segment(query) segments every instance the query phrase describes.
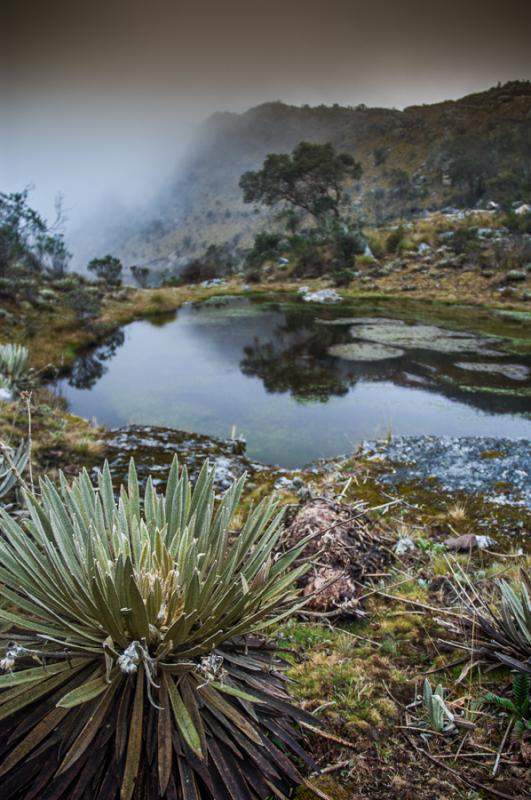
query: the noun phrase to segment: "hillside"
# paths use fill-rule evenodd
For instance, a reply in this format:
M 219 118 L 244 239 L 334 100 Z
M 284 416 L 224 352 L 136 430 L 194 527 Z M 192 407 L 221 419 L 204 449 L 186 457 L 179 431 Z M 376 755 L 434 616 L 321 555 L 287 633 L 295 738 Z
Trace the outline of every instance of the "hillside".
M 531 200 L 531 82 L 514 82 L 457 100 L 407 108 L 402 111 L 393 109 L 337 106 L 298 107 L 276 102 L 266 103 L 241 114 L 217 113 L 203 123 L 181 175 L 161 194 L 157 208 L 148 209 L 141 219 L 114 229 L 108 239 L 109 246 L 118 251 L 127 263 L 149 264 L 152 268 L 177 267 L 181 260 L 203 251 L 209 243 L 229 242 L 234 249 L 247 246 L 258 228 L 274 224 L 272 212 L 262 212 L 242 203 L 238 180 L 245 170 L 256 168 L 270 152 L 290 152 L 299 141 L 321 142 L 330 141 L 339 149 L 353 153 L 363 166 L 362 180 L 349 187 L 349 203 L 353 214 L 360 215 L 371 225 L 450 205 L 473 206 L 489 200 L 503 202 Z

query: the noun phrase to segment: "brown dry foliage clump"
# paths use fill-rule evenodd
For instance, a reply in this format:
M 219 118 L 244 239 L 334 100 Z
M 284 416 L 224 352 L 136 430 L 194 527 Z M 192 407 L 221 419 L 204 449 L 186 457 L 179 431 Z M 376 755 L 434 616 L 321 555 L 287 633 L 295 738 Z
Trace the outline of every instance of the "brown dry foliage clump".
M 355 613 L 358 605 L 357 597 L 363 593 L 363 584 L 366 579 L 387 568 L 393 558 L 391 549 L 392 539 L 385 527 L 371 518 L 370 513 L 363 503 L 351 504 L 342 503 L 323 497 L 319 497 L 310 501 L 300 508 L 284 533 L 282 544 L 287 550 L 311 533 L 315 535 L 304 551 L 304 558 L 311 561 L 312 567 L 302 579 L 304 596 L 315 595 L 308 603 L 307 609 L 320 612 L 341 611 L 345 613 Z

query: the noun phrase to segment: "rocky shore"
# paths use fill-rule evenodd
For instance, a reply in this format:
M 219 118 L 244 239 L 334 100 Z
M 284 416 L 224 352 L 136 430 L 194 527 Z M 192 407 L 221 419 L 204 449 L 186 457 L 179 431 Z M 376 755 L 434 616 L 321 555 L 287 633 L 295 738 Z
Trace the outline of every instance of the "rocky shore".
M 391 469 L 381 480 L 390 485 L 397 485 L 408 480 L 437 480 L 443 490 L 449 492 L 482 493 L 487 500 L 502 505 L 511 504 L 531 509 L 531 443 L 526 439 L 514 440 L 492 437 L 465 437 L 412 436 L 394 438 L 388 442 L 367 442 L 363 447 L 363 453 L 371 458 L 383 458 L 393 465 Z

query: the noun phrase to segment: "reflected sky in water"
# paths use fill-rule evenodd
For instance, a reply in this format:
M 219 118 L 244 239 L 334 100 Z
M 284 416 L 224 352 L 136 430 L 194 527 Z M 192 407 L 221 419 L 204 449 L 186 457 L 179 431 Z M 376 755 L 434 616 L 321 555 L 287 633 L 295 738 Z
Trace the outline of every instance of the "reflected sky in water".
M 463 355 L 434 353 L 426 349 L 409 350 L 400 358 L 369 362 L 353 362 L 329 356 L 329 347 L 351 341 L 351 327 L 321 324 L 319 318 L 340 313 L 330 309 L 314 309 L 293 304 L 285 306 L 261 305 L 242 300 L 224 305 L 182 309 L 175 315 L 132 323 L 110 338 L 103 346 L 80 357 L 71 376 L 60 381 L 56 390 L 67 398 L 72 412 L 112 427 L 135 423 L 161 425 L 226 438 L 233 427 L 247 439 L 249 458 L 290 467 L 302 466 L 316 459 L 351 451 L 363 439 L 393 435 L 419 434 L 520 437 L 531 438 L 530 397 L 507 394 L 511 388 L 530 388 L 530 382 L 479 372 L 465 373 L 455 365 L 464 360 Z M 522 356 L 503 356 L 497 360 L 526 367 L 531 363 Z M 475 354 L 466 360 L 494 363 L 496 359 Z M 363 315 L 363 307 L 357 304 L 355 315 Z

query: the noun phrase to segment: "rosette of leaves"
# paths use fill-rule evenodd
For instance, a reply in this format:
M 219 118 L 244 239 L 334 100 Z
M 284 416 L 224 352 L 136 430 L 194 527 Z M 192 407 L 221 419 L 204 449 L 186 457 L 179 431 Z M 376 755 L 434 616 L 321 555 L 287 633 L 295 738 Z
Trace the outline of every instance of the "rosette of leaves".
M 17 344 L 9 343 L 0 345 L 0 387 L 7 389 L 14 394 L 18 394 L 27 384 L 30 376 L 29 359 L 29 351 L 25 346 Z
M 431 730 L 441 733 L 447 733 L 455 730 L 454 716 L 444 701 L 444 689 L 442 684 L 438 684 L 434 691 L 426 678 L 423 685 L 423 705 Z
M 29 444 L 25 441 L 21 441 L 16 449 L 3 444 L 0 453 L 0 499 L 10 492 L 19 482 L 29 460 Z
M 231 532 L 231 522 L 240 502 L 244 479 L 238 480 L 216 501 L 213 471 L 205 463 L 193 489 L 186 472 L 174 460 L 165 494 L 157 493 L 150 478 L 142 498 L 134 464 L 130 465 L 128 482 L 115 500 L 109 467 L 105 466 L 94 486 L 85 470 L 70 486 L 62 475 L 58 487 L 46 479 L 40 483 L 40 497 L 25 495 L 29 518 L 20 524 L 1 511 L 0 570 L 3 602 L 0 619 L 11 627 L 0 643 L 0 787 L 8 798 L 107 799 L 251 800 L 285 796 L 294 784 L 305 782 L 294 762 L 313 764 L 301 745 L 300 722 L 316 725 L 314 718 L 290 704 L 281 656 L 260 631 L 290 614 L 300 606 L 295 584 L 307 565 L 291 567 L 301 556 L 305 543 L 275 557 L 282 515 L 273 499 L 266 499 L 250 512 L 239 533 Z
M 502 579 L 497 585 L 499 596 L 499 603 L 490 604 L 480 596 L 463 573 L 458 576 L 465 586 L 461 588 L 467 608 L 462 620 L 465 630 L 465 641 L 452 643 L 471 652 L 471 663 L 481 663 L 500 664 L 522 673 L 531 675 L 531 578 L 525 570 L 521 569 L 517 580 L 512 583 Z

